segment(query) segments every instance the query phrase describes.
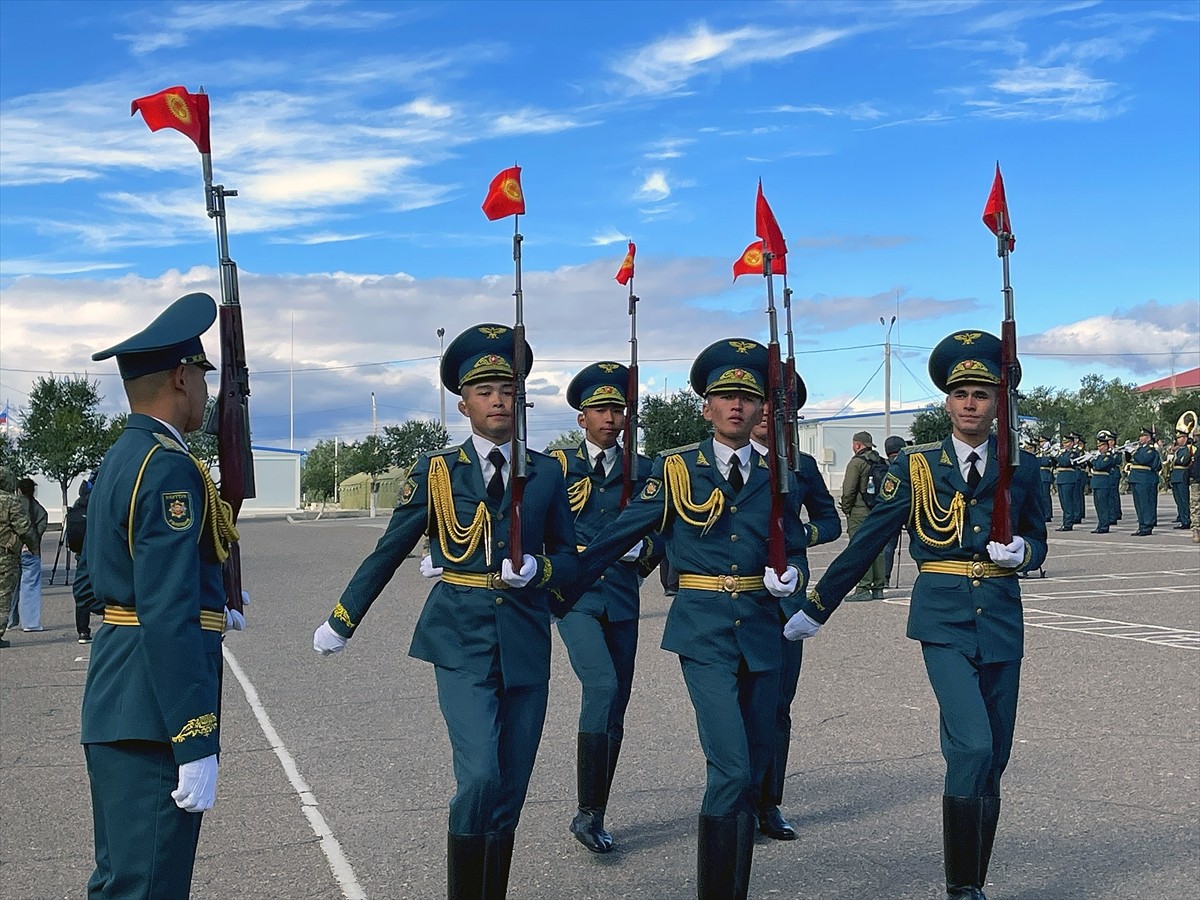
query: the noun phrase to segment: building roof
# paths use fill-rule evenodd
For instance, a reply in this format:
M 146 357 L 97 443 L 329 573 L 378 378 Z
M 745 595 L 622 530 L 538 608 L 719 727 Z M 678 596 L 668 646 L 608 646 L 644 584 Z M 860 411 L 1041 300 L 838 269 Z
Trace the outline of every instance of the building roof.
M 1140 392 L 1155 390 L 1188 390 L 1200 388 L 1200 366 L 1161 379 L 1138 386 L 1136 390 Z

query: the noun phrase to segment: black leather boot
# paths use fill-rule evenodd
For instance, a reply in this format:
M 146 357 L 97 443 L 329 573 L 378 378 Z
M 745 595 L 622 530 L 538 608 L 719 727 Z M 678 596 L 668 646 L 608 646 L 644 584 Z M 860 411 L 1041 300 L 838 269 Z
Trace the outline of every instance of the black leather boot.
M 979 870 L 981 887 L 986 884 L 986 878 L 997 828 L 1001 802 L 999 796 L 982 798 L 981 842 L 980 851 L 980 863 Z
M 461 835 L 448 832 L 447 857 L 447 900 L 481 900 L 484 896 L 484 879 L 485 835 Z
M 731 900 L 735 897 L 738 871 L 739 820 L 737 816 L 711 816 L 700 814 L 699 819 L 697 853 L 697 900 Z M 751 831 L 751 847 L 753 838 Z
M 737 837 L 735 867 L 732 900 L 746 900 L 750 881 L 756 826 L 756 817 L 747 811 L 737 815 Z
M 604 830 L 603 819 L 607 800 L 610 768 L 609 759 L 609 737 L 605 734 L 579 733 L 577 737 L 577 782 L 578 810 L 570 825 L 571 833 L 589 850 L 596 853 L 608 853 L 612 847 L 612 836 Z
M 503 900 L 506 896 L 515 836 L 513 832 L 498 832 L 485 835 L 484 874 L 482 900 Z
M 622 740 L 609 738 L 608 745 L 608 772 L 607 783 L 608 791 L 611 792 L 611 788 L 620 751 L 622 744 Z
M 943 817 L 944 861 L 947 897 L 956 900 L 986 900 L 982 889 L 984 877 L 982 869 L 983 819 L 984 798 L 943 796 Z

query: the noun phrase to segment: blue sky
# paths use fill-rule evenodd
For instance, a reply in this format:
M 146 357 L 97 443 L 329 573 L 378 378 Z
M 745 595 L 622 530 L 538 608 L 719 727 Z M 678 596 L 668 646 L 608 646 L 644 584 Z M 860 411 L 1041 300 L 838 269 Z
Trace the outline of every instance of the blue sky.
M 256 443 L 307 448 L 320 438 L 359 439 L 370 430 L 373 391 L 380 425 L 438 416 L 437 327 L 451 335 L 479 321 L 512 322 L 511 220 L 488 222 L 478 209 L 493 174 L 519 162 L 529 211 L 522 219 L 525 316 L 535 354 L 529 440 L 538 447 L 575 424 L 562 389 L 586 362 L 628 358 L 627 292 L 612 280 L 630 236 L 636 241 L 643 390 L 679 389 L 697 351 L 723 336 L 767 337 L 762 278 L 731 280 L 730 266 L 754 235 L 754 194 L 759 177 L 787 239 L 799 368 L 809 388 L 808 416 L 883 408 L 881 316 L 897 315 L 893 402 L 911 406 L 936 399 L 924 369 L 929 347 L 957 327 L 1000 328 L 1002 275 L 994 240 L 979 219 L 999 159 L 1018 241 L 1011 263 L 1025 382 L 1074 389 L 1088 372 L 1140 383 L 1200 364 L 1200 7 L 1194 2 L 890 2 L 714 3 L 4 2 L 0 7 L 0 394 L 17 411 L 37 374 L 85 372 L 99 380 L 108 413 L 124 405 L 113 365 L 90 363 L 90 353 L 135 331 L 173 298 L 196 289 L 219 295 L 213 228 L 204 213 L 199 154 L 183 134 L 151 131 L 128 113 L 130 100 L 178 83 L 211 94 L 214 176 L 241 193 L 229 201 L 229 248 L 240 269 Z M 467 433 L 450 400 L 448 422 L 455 438 Z

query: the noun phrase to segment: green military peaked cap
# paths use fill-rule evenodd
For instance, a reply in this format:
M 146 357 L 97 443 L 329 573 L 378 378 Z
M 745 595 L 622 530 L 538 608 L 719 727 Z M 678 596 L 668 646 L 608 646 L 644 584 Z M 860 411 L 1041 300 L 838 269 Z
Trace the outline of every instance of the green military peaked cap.
M 200 337 L 213 323 L 217 315 L 216 302 L 205 292 L 188 293 L 176 300 L 143 330 L 119 343 L 92 355 L 93 361 L 101 361 L 116 355 L 121 378 L 127 380 L 189 364 L 196 365 L 209 370 L 215 368 L 206 358 Z
M 626 406 L 625 392 L 627 388 L 629 371 L 625 365 L 610 361 L 601 361 L 590 365 L 579 372 L 572 380 L 566 389 L 566 398 L 569 405 L 577 410 L 606 405 Z
M 765 399 L 767 382 L 768 355 L 767 348 L 757 341 L 741 338 L 727 338 L 711 344 L 698 355 L 691 368 L 689 380 L 694 391 L 703 397 L 711 393 L 728 393 L 740 391 Z
M 457 336 L 445 350 L 440 367 L 440 377 L 446 388 L 456 393 L 460 393 L 463 386 L 485 380 L 514 381 L 514 343 L 513 330 L 507 326 L 491 323 L 483 323 L 467 329 Z M 525 376 L 531 370 L 533 359 L 532 351 L 527 341 L 525 347 Z
M 943 393 L 948 393 L 957 385 L 969 383 L 998 385 L 1000 381 L 1001 363 L 1001 342 L 999 338 L 987 332 L 972 330 L 961 330 L 946 337 L 935 346 L 929 358 L 928 369 L 932 381 Z M 1020 380 L 1020 368 L 1018 363 L 1016 383 L 1009 386 L 1015 388 Z

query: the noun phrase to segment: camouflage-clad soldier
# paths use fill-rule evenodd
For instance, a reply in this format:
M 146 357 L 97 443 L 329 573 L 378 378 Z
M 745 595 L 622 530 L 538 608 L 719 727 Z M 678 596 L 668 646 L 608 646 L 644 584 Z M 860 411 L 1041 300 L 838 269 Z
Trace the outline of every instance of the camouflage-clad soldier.
M 15 482 L 11 470 L 5 466 L 0 466 L 0 647 L 6 647 L 10 645 L 3 637 L 8 623 L 13 595 L 19 580 L 21 569 L 21 548 L 32 540 L 32 526 L 29 518 L 25 513 L 19 498 L 14 492 Z

